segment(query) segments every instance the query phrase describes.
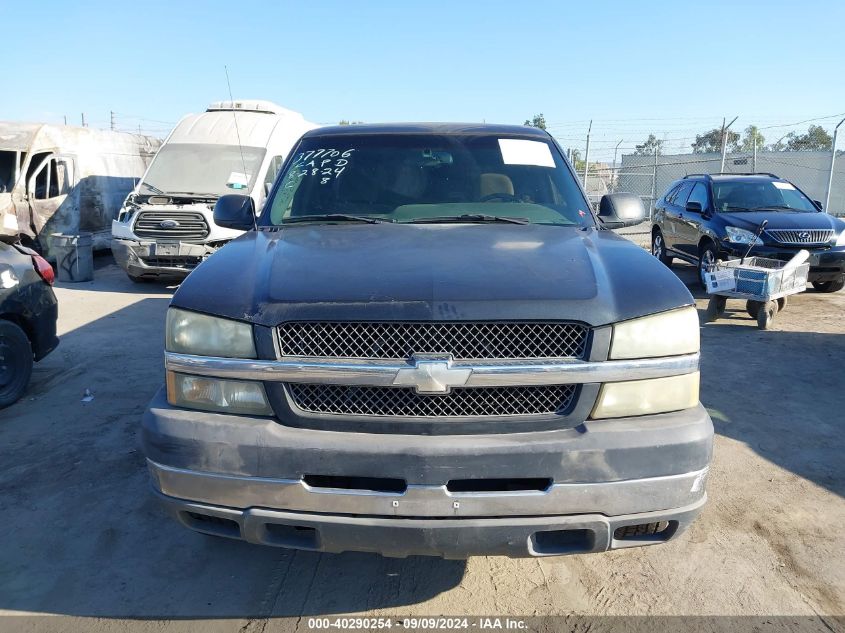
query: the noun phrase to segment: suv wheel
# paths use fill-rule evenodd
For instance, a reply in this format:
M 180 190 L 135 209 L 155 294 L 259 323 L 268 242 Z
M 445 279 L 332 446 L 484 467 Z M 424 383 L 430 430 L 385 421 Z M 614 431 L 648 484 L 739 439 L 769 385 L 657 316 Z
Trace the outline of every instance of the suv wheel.
M 845 275 L 837 280 L 823 282 L 819 281 L 812 282 L 814 289 L 819 292 L 828 293 L 837 292 L 845 287 Z
M 17 325 L 9 321 L 0 320 L 0 409 L 7 407 L 17 401 L 23 394 L 29 382 L 33 364 L 33 352 L 28 338 L 23 330 Z
M 659 229 L 655 229 L 653 232 L 651 249 L 652 255 L 661 261 L 665 265 L 669 268 L 672 264 L 673 258 L 667 254 L 667 251 L 664 237 Z
M 711 243 L 706 243 L 702 245 L 699 254 L 699 283 L 706 291 L 705 274 L 709 267 L 715 265 L 718 260 L 715 246 Z

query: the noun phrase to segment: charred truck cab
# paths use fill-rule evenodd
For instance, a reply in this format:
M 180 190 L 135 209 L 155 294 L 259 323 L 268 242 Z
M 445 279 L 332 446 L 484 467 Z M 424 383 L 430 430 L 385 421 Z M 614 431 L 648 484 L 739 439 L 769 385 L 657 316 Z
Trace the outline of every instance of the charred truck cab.
M 462 558 L 473 555 L 544 556 L 599 551 L 665 542 L 681 534 L 703 507 L 714 427 L 699 400 L 699 327 L 692 296 L 674 274 L 645 251 L 608 230 L 644 220 L 640 199 L 626 194 L 605 195 L 595 216 L 570 166 L 549 134 L 527 126 L 421 125 L 327 127 L 304 134 L 280 172 L 254 229 L 227 245 L 193 273 L 176 291 L 166 318 L 166 385 L 153 399 L 143 419 L 143 444 L 155 492 L 177 519 L 192 530 L 269 545 L 320 551 L 370 551 L 399 557 L 415 554 Z M 238 230 L 249 230 L 255 213 L 252 199 L 230 194 L 215 203 L 216 223 Z
M 161 277 L 184 277 L 218 248 L 242 232 L 215 225 L 212 212 L 215 201 L 223 194 L 237 192 L 251 197 L 256 209 L 260 209 L 281 165 L 294 142 L 306 131 L 315 127 L 297 113 L 265 101 L 226 101 L 212 103 L 204 113 L 184 117 L 172 131 L 138 185 L 126 199 L 118 217 L 112 224 L 112 250 L 116 260 L 133 281 Z

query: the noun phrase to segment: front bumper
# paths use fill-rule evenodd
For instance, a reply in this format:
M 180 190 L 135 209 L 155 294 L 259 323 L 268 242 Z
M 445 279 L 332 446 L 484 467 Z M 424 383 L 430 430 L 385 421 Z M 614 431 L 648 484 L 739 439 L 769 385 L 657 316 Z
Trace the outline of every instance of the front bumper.
M 845 275 L 845 247 L 832 247 L 818 248 L 808 247 L 810 256 L 808 261 L 810 265 L 808 281 L 834 281 Z M 760 246 L 754 246 L 749 255 L 786 261 L 791 259 L 802 249 L 764 244 Z M 747 245 L 739 245 L 728 242 L 721 242 L 720 259 L 731 259 L 743 257 L 747 249 Z
M 111 243 L 111 250 L 118 265 L 131 275 L 137 277 L 185 277 L 198 265 L 219 248 L 220 244 L 198 244 L 181 242 L 167 243 L 159 243 L 152 241 L 138 241 L 114 238 Z
M 265 544 L 324 551 L 373 551 L 393 556 L 423 554 L 457 558 L 482 554 L 533 556 L 596 551 L 662 542 L 682 533 L 707 499 L 704 488 L 712 449 L 713 427 L 703 407 L 674 413 L 604 421 L 588 421 L 575 428 L 515 434 L 425 436 L 323 431 L 285 426 L 275 420 L 190 411 L 171 407 L 160 391 L 143 418 L 143 441 L 154 488 L 180 521 L 194 529 Z M 457 480 L 523 480 L 530 479 L 552 482 L 543 489 L 458 492 L 451 483 Z M 400 490 L 324 487 L 310 483 L 322 477 L 333 481 L 361 477 L 403 482 Z M 664 528 L 657 534 L 615 539 L 619 527 L 659 522 Z

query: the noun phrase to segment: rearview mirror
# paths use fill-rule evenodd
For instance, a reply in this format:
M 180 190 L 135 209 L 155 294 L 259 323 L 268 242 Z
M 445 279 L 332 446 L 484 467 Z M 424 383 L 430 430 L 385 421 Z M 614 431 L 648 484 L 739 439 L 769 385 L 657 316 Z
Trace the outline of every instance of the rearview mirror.
M 213 214 L 215 224 L 221 227 L 245 231 L 253 228 L 255 221 L 255 208 L 254 203 L 251 197 L 238 194 L 228 194 L 220 197 L 215 204 Z
M 686 211 L 696 213 L 702 213 L 702 206 L 700 202 L 694 201 L 687 201 L 685 208 Z
M 646 218 L 646 210 L 639 196 L 628 193 L 605 194 L 600 200 L 598 216 L 604 226 L 613 229 L 636 225 L 642 223 Z

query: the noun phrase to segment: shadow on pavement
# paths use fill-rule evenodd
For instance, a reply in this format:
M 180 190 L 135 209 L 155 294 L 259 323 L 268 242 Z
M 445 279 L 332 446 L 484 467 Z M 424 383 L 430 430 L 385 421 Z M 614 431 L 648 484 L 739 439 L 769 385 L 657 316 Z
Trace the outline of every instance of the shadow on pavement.
M 160 509 L 150 493 L 148 478 L 139 446 L 139 421 L 148 401 L 163 382 L 162 353 L 164 315 L 170 297 L 146 297 L 125 308 L 96 319 L 64 335 L 60 347 L 41 363 L 25 399 L 0 413 L 0 508 L 5 523 L 0 556 L 0 610 L 112 618 L 236 618 L 343 613 L 420 603 L 460 584 L 465 563 L 423 558 L 399 560 L 364 554 L 327 555 L 262 547 L 196 534 L 178 525 Z M 96 285 L 115 285 L 117 293 L 129 286 L 125 279 L 109 281 L 113 268 L 97 276 Z M 83 403 L 80 398 L 87 387 L 94 393 L 94 401 Z M 62 309 L 85 309 L 71 300 Z

